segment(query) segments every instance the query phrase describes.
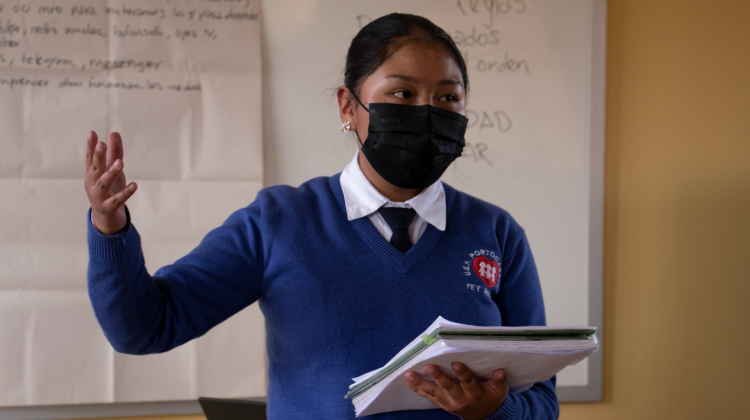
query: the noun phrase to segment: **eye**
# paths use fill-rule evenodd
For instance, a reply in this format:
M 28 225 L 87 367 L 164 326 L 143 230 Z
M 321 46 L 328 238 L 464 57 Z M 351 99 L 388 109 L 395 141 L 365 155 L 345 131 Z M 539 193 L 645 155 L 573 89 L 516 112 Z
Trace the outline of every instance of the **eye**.
M 446 102 L 456 102 L 459 100 L 457 96 L 453 94 L 446 94 L 439 99 Z
M 406 90 L 401 90 L 393 93 L 393 95 L 397 97 L 398 98 L 404 99 L 408 99 L 412 97 L 412 93 Z

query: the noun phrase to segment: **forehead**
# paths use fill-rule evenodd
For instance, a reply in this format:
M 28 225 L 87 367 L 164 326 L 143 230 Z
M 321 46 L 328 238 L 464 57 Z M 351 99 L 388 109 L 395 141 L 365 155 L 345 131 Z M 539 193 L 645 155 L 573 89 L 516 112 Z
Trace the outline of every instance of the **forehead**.
M 394 74 L 405 75 L 427 83 L 436 83 L 446 80 L 457 80 L 463 85 L 462 75 L 458 65 L 447 47 L 437 42 L 425 40 L 410 40 L 398 46 L 396 50 L 391 55 L 368 79 L 383 79 Z

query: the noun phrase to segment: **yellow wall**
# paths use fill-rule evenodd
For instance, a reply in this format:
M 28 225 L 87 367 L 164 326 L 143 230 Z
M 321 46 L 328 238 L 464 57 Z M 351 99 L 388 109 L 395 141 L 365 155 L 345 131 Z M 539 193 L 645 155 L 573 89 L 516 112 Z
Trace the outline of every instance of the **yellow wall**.
M 645 0 L 639 1 L 610 0 L 608 26 L 605 211 L 604 401 L 600 403 L 563 405 L 561 419 L 729 419 L 750 418 L 746 401 L 750 393 L 750 170 L 750 1 Z
M 605 242 L 604 402 L 561 405 L 561 419 L 749 419 L 750 410 L 744 402 L 750 395 L 750 217 L 750 0 L 610 0 L 608 21 Z M 137 420 L 201 420 L 204 416 L 141 417 Z

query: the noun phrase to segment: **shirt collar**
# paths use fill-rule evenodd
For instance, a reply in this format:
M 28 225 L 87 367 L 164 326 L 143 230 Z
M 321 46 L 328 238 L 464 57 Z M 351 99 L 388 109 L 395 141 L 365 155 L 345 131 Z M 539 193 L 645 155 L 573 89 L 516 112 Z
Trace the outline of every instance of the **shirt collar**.
M 439 180 L 426 188 L 413 198 L 404 202 L 392 202 L 384 196 L 371 184 L 362 171 L 358 162 L 359 150 L 352 160 L 345 168 L 340 177 L 340 181 L 344 197 L 348 220 L 353 220 L 370 215 L 386 204 L 389 207 L 412 207 L 421 218 L 441 231 L 445 231 L 446 223 L 446 214 L 445 193 L 443 185 Z

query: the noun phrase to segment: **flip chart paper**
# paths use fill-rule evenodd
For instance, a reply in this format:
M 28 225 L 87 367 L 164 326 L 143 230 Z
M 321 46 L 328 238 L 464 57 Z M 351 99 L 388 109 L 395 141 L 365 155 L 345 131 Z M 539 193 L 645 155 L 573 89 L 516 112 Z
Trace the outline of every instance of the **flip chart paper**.
M 202 337 L 167 354 L 138 357 L 114 353 L 97 325 L 86 291 L 86 214 L 89 204 L 82 186 L 87 132 L 94 129 L 104 141 L 109 131 L 119 131 L 123 136 L 125 175 L 140 187 L 128 204 L 134 224 L 141 233 L 147 266 L 150 273 L 190 251 L 209 230 L 221 224 L 232 212 L 251 203 L 262 184 L 260 6 L 257 0 L 211 2 L 180 0 L 84 0 L 73 2 L 28 0 L 0 1 L 0 204 L 0 406 L 195 399 L 199 394 L 229 397 L 264 396 L 266 386 L 263 322 L 257 305 L 247 309 Z

